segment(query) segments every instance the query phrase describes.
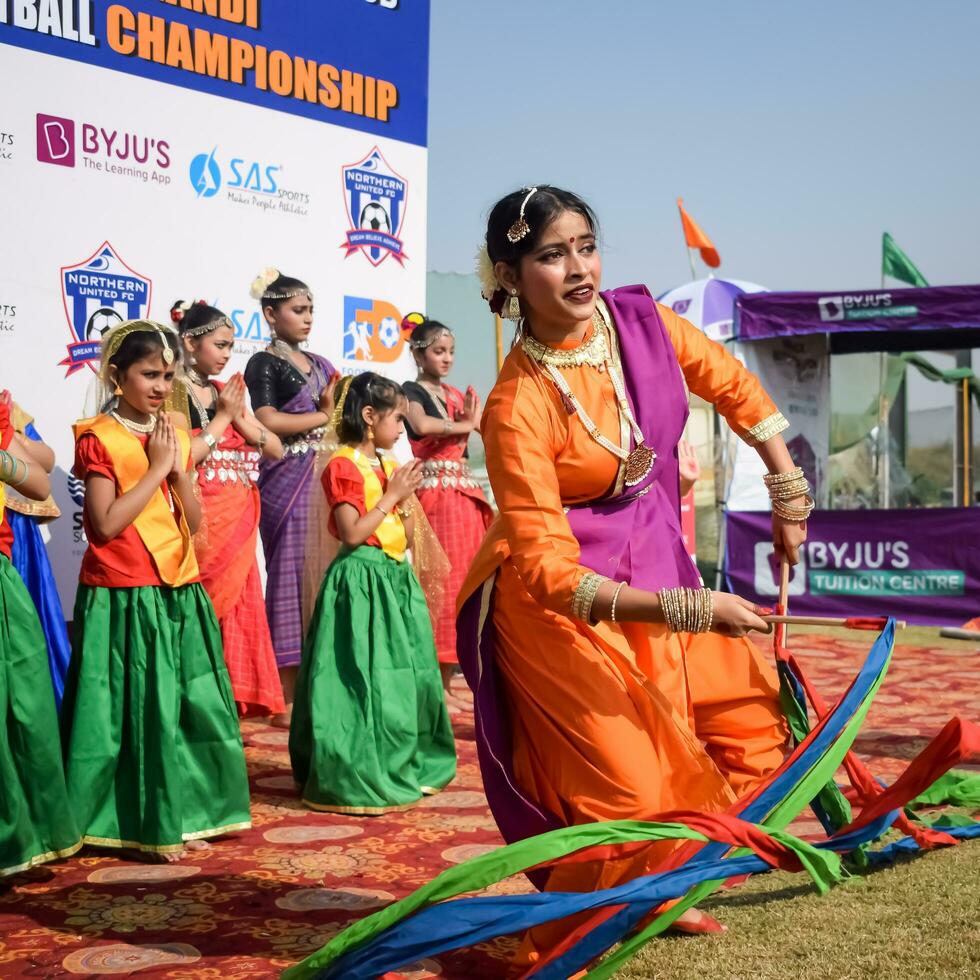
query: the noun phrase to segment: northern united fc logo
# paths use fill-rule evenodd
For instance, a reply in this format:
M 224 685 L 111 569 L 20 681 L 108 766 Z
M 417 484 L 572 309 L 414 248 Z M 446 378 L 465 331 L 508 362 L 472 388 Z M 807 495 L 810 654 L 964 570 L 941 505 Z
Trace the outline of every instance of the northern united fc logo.
M 87 259 L 75 265 L 60 268 L 64 308 L 73 340 L 67 347 L 67 357 L 59 363 L 67 367 L 66 378 L 86 365 L 96 372 L 101 353 L 101 337 L 109 329 L 124 320 L 146 318 L 150 304 L 151 280 L 132 270 L 120 257 L 107 240 Z
M 408 183 L 390 167 L 378 148 L 374 147 L 366 157 L 357 163 L 344 166 L 342 170 L 346 206 L 350 224 L 345 243 L 341 247 L 346 249 L 346 258 L 360 250 L 374 266 L 379 266 L 390 254 L 401 265 L 407 257 L 400 236 L 404 220 Z

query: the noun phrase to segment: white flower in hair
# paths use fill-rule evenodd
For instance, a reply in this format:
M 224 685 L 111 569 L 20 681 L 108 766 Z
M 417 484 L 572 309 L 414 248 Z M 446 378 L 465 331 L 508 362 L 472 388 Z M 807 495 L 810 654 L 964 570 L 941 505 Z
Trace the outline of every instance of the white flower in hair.
M 260 300 L 268 288 L 280 275 L 279 270 L 273 267 L 267 267 L 254 279 L 250 287 L 250 294 L 253 299 Z
M 484 299 L 489 302 L 496 291 L 500 287 L 494 271 L 494 265 L 489 256 L 487 248 L 484 244 L 478 251 L 476 257 L 477 262 L 476 270 L 481 286 L 481 293 Z

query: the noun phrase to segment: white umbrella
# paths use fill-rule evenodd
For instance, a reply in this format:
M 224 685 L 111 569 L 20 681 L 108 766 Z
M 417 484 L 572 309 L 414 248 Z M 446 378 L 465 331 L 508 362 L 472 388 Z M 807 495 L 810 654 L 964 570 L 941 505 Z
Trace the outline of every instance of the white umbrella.
M 658 297 L 658 301 L 703 330 L 708 337 L 719 342 L 724 342 L 732 337 L 735 298 L 744 293 L 753 293 L 767 291 L 765 287 L 746 281 L 710 277 L 686 283 L 669 291 Z

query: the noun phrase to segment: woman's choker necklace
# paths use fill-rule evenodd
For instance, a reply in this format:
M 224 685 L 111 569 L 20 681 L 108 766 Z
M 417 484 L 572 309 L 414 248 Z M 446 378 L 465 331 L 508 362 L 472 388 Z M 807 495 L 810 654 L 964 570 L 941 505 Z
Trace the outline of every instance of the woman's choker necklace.
M 203 376 L 193 367 L 187 367 L 185 372 L 189 380 L 195 385 L 202 388 L 207 388 L 210 384 L 209 378 Z
M 291 343 L 280 338 L 278 337 L 272 340 L 272 346 L 282 351 L 297 353 L 301 351 L 300 344 L 298 343 Z
M 540 364 L 553 366 L 559 368 L 570 368 L 586 365 L 603 369 L 609 357 L 609 350 L 606 342 L 603 319 L 597 310 L 592 317 L 592 336 L 577 347 L 570 349 L 556 349 L 543 344 L 530 334 L 525 332 L 522 341 L 522 345 L 527 355 Z

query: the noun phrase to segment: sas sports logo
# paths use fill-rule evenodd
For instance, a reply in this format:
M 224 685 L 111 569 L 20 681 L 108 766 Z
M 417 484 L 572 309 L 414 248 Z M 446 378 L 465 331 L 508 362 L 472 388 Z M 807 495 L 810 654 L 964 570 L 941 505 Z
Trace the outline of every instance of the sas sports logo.
M 199 199 L 216 197 L 223 185 L 231 191 L 248 192 L 275 197 L 280 196 L 279 177 L 282 166 L 247 160 L 243 157 L 232 157 L 224 169 L 217 158 L 218 148 L 214 147 L 210 152 L 197 154 L 192 158 L 189 169 L 189 180 Z
M 151 280 L 134 271 L 119 256 L 107 240 L 87 259 L 75 265 L 60 268 L 64 308 L 73 340 L 67 347 L 67 357 L 59 363 L 67 367 L 66 378 L 87 364 L 95 372 L 100 357 L 102 334 L 123 320 L 145 318 L 150 304 Z
M 383 301 L 349 296 L 344 296 L 343 359 L 347 361 L 370 362 L 377 364 L 392 364 L 402 356 L 408 337 L 408 331 L 402 329 L 402 315 L 392 304 Z
M 350 224 L 345 243 L 346 258 L 360 250 L 374 266 L 379 266 L 390 254 L 401 265 L 407 257 L 400 237 L 403 226 L 407 195 L 407 181 L 392 169 L 376 146 L 366 157 L 357 163 L 343 166 L 342 173 L 346 207 Z

